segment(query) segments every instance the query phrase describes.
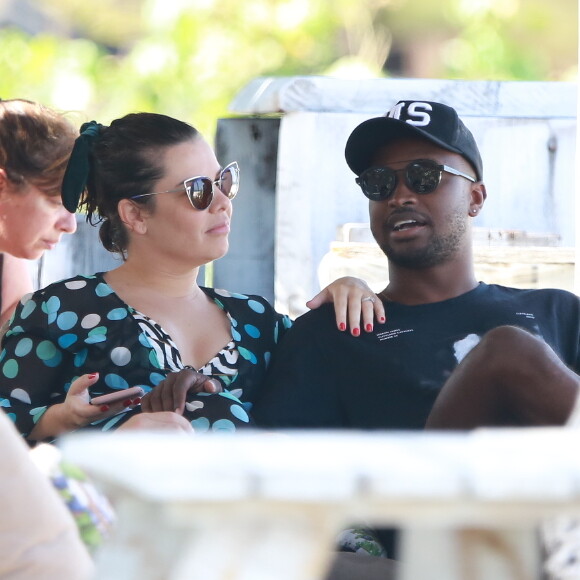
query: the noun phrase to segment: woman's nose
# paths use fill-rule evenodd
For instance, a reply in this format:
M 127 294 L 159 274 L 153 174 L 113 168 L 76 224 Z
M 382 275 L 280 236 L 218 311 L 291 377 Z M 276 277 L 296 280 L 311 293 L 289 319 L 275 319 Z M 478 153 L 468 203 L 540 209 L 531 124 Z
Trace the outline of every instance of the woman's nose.
M 76 214 L 71 213 L 63 208 L 62 211 L 62 215 L 59 221 L 59 226 L 60 230 L 66 233 L 71 233 L 71 234 L 75 232 L 77 228 Z

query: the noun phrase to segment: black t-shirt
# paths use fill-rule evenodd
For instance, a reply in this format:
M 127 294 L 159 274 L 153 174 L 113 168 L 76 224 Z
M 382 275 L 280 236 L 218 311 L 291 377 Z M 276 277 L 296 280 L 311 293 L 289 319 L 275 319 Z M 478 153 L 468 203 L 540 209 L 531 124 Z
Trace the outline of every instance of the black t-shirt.
M 525 328 L 544 339 L 568 366 L 577 372 L 580 368 L 580 301 L 576 295 L 562 290 L 524 290 L 480 283 L 475 289 L 456 298 L 432 304 L 407 306 L 391 302 L 385 302 L 387 322 L 356 338 L 337 330 L 331 304 L 310 312 L 299 318 L 276 349 L 261 396 L 254 406 L 254 418 L 263 426 L 285 428 L 421 429 L 444 382 L 460 361 L 488 330 L 501 325 L 513 325 Z

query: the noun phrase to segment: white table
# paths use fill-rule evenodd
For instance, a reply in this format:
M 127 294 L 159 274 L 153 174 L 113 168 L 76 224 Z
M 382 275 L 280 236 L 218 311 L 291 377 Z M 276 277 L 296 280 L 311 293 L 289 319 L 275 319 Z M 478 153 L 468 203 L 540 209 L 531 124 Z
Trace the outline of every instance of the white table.
M 323 578 L 330 561 L 335 536 L 342 529 L 356 523 L 396 526 L 403 528 L 403 580 L 534 580 L 540 577 L 540 556 L 537 538 L 537 523 L 550 516 L 580 513 L 580 430 L 547 429 L 480 430 L 467 434 L 388 432 L 252 432 L 229 435 L 185 435 L 145 432 L 70 435 L 61 442 L 64 457 L 82 466 L 103 486 L 117 507 L 119 520 L 114 537 L 103 547 L 98 560 L 98 580 L 312 580 Z

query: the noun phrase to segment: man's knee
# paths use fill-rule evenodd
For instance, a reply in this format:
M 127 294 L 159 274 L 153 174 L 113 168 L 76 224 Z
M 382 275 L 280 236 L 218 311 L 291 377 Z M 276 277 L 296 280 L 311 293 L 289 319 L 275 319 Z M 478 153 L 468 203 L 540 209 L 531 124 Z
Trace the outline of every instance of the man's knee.
M 519 350 L 523 350 L 535 349 L 539 347 L 543 348 L 545 344 L 543 340 L 537 337 L 527 330 L 516 326 L 504 325 L 489 330 L 482 338 L 478 345 L 482 350 L 485 349 L 492 353 L 499 355 L 513 356 L 513 354 Z

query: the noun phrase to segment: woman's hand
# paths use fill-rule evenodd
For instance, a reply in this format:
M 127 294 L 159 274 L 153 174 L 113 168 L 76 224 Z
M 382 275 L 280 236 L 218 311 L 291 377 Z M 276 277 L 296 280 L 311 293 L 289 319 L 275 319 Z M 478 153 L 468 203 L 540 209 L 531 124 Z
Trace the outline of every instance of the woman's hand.
M 380 323 L 384 323 L 386 319 L 383 304 L 379 297 L 374 293 L 364 281 L 358 278 L 348 276 L 337 279 L 306 303 L 309 308 L 314 309 L 327 302 L 334 302 L 337 327 L 343 331 L 347 329 L 347 316 L 351 335 L 360 336 L 360 325 L 362 320 L 362 326 L 366 332 L 372 332 L 374 325 L 374 318 Z
M 99 419 L 107 418 L 116 414 L 127 408 L 133 408 L 137 402 L 127 400 L 107 405 L 96 406 L 90 404 L 89 388 L 99 380 L 99 373 L 84 374 L 72 382 L 64 402 L 50 406 L 42 416 L 30 434 L 28 438 L 32 440 L 42 440 L 60 435 L 86 426 Z
M 186 398 L 188 393 L 194 393 L 205 392 L 210 394 L 221 392 L 222 388 L 221 384 L 217 381 L 213 380 L 209 377 L 189 368 L 186 368 L 177 372 L 172 372 L 151 391 L 142 398 L 141 405 L 143 413 L 149 413 L 165 411 L 171 411 L 182 415 L 185 409 Z

